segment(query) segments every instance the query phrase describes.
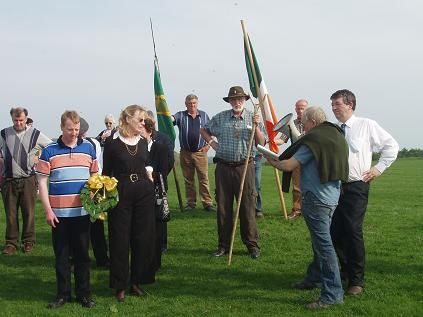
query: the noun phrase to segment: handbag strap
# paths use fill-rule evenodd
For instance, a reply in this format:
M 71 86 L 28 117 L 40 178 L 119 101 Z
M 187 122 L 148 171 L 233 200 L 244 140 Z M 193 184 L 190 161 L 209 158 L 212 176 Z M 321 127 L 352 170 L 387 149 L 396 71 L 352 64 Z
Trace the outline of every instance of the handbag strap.
M 165 189 L 163 177 L 162 173 L 159 173 L 159 175 L 161 186 L 162 192 L 162 196 L 167 196 L 166 190 Z

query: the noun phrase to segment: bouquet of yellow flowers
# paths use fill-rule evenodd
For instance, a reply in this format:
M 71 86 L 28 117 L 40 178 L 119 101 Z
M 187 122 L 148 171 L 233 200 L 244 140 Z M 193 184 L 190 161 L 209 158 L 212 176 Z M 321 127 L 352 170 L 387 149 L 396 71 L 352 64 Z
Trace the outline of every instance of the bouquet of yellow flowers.
M 102 176 L 97 174 L 90 177 L 87 182 L 82 189 L 80 195 L 81 201 L 84 208 L 89 214 L 92 222 L 94 222 L 96 219 L 105 220 L 107 219 L 107 211 L 115 207 L 119 201 L 117 187 L 118 180 L 114 177 Z

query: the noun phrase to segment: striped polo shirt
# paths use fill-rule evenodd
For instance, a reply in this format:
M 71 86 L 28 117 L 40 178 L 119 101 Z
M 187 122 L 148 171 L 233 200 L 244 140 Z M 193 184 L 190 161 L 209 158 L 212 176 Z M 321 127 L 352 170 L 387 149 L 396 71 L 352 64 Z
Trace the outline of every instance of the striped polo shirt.
M 178 126 L 179 130 L 179 142 L 182 149 L 193 152 L 196 152 L 202 149 L 206 145 L 205 141 L 200 134 L 200 128 L 203 128 L 209 120 L 207 113 L 201 110 L 197 110 L 197 115 L 195 119 L 186 110 L 178 112 L 174 115 L 174 125 Z
M 36 168 L 36 173 L 42 175 L 49 177 L 49 199 L 52 209 L 57 217 L 76 217 L 88 215 L 81 203 L 80 196 L 81 190 L 87 181 L 91 173 L 96 173 L 98 170 L 98 164 L 95 150 L 92 144 L 86 140 L 78 139 L 77 145 L 72 148 L 65 145 L 60 137 L 56 142 L 47 146 L 43 150 Z

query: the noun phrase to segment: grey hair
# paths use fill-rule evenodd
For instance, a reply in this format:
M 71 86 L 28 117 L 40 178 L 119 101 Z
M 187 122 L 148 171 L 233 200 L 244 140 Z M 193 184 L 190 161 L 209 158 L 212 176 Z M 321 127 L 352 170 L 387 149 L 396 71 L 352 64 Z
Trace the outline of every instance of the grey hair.
M 105 117 L 104 121 L 106 122 L 106 121 L 110 120 L 115 125 L 116 122 L 112 114 L 107 114 Z
M 312 107 L 307 107 L 302 114 L 302 119 L 304 120 L 303 122 L 310 120 L 315 122 L 318 125 L 322 123 L 327 120 L 326 117 L 326 115 L 324 111 L 321 107 L 315 106 L 310 106 Z
M 194 94 L 190 94 L 186 96 L 185 101 L 186 102 L 192 99 L 194 99 L 198 100 L 198 97 Z

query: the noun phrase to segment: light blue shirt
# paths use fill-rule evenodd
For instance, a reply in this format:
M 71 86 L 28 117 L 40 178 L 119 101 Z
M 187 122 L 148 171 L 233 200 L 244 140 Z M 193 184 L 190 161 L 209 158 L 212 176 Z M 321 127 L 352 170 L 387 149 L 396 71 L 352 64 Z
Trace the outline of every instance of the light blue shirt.
M 300 162 L 301 166 L 301 175 L 300 184 L 301 190 L 303 194 L 309 191 L 313 193 L 322 203 L 329 205 L 337 205 L 339 199 L 340 193 L 340 189 L 341 181 L 330 181 L 325 183 L 321 183 L 319 174 L 314 157 L 310 149 L 306 145 L 302 145 L 294 155 L 293 157 Z

